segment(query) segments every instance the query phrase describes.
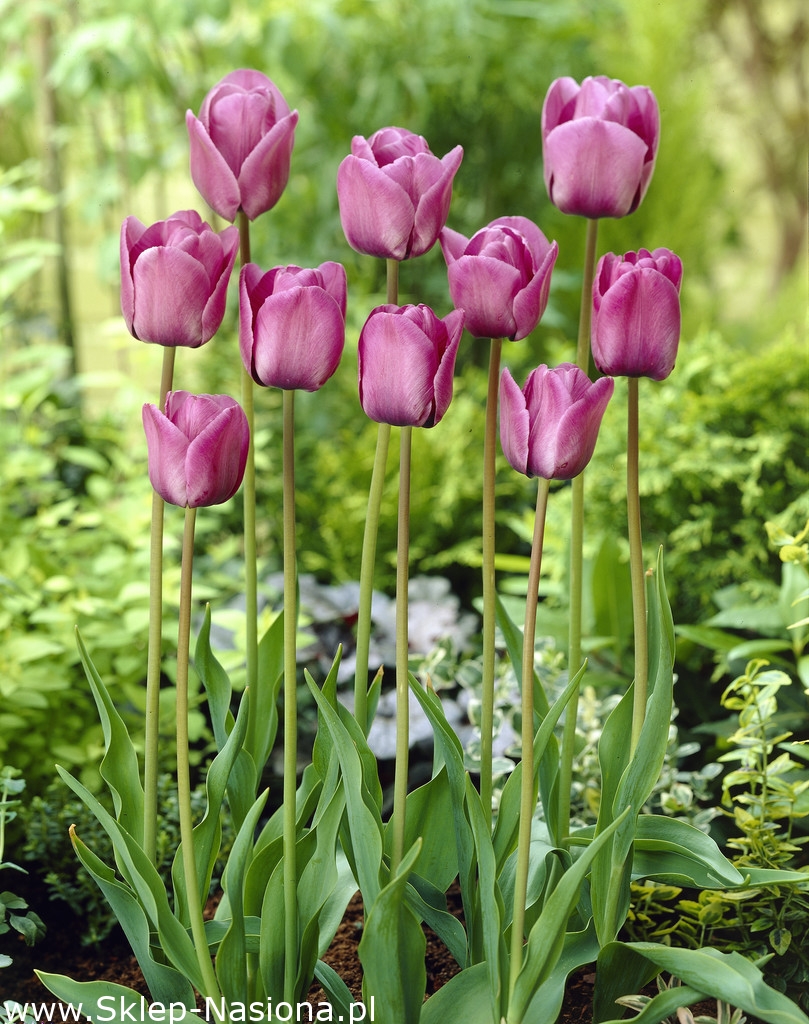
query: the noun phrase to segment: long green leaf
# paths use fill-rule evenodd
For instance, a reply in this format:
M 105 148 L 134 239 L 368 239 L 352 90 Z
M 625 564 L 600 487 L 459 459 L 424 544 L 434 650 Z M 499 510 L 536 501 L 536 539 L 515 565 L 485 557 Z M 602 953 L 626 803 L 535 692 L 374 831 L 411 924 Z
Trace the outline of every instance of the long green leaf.
M 111 1024 L 124 1024 L 124 1020 L 147 1020 L 149 1002 L 137 992 L 120 985 L 107 981 L 78 982 L 60 974 L 52 974 L 36 970 L 35 972 L 44 986 L 60 1000 L 72 1006 L 81 1006 L 85 1020 L 107 1021 Z
M 104 737 L 105 753 L 100 766 L 100 773 L 111 793 L 117 819 L 130 835 L 142 846 L 143 840 L 143 814 L 144 798 L 137 755 L 125 725 L 113 703 L 105 686 L 94 666 L 77 628 L 76 635 L 79 652 L 100 718 Z
M 75 834 L 70 834 L 74 849 L 82 864 L 98 885 L 114 912 L 128 940 L 146 981 L 153 1000 L 164 1003 L 179 1002 L 189 1008 L 195 1007 L 195 996 L 189 980 L 169 965 L 155 961 L 151 954 L 149 921 L 131 889 L 116 879 L 114 871 L 101 861 Z
M 385 1018 L 397 1024 L 418 1024 L 426 986 L 426 968 L 425 963 L 426 939 L 418 919 L 407 904 L 405 893 L 407 881 L 421 851 L 418 840 L 405 854 L 394 877 L 381 891 L 367 910 L 366 922 L 357 952 L 363 967 L 363 995 L 366 1006 L 373 1004 L 384 1009 Z
M 677 949 L 660 944 L 639 942 L 635 943 L 610 943 L 599 956 L 599 962 L 622 954 L 613 947 L 623 947 L 631 953 L 644 958 L 658 970 L 664 970 L 675 976 L 697 993 L 691 1002 L 706 998 L 719 999 L 754 1016 L 767 1024 L 809 1024 L 809 1017 L 786 996 L 767 985 L 760 970 L 737 952 L 722 953 L 714 949 Z M 606 1024 L 620 1024 L 617 1020 Z
M 458 1021 L 464 1024 L 501 1024 L 495 1019 L 490 998 L 488 969 L 486 963 L 479 963 L 465 969 L 454 976 L 423 1004 L 419 1024 L 446 1024 L 453 1021 Z

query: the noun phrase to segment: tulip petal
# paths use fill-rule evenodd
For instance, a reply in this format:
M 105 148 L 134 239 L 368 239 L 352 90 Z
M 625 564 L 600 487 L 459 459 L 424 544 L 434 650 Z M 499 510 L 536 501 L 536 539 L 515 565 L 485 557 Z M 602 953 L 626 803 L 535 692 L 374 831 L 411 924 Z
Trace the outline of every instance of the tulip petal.
M 446 347 L 441 355 L 433 386 L 434 396 L 434 411 L 430 422 L 425 422 L 424 426 L 434 426 L 441 420 L 447 411 L 452 399 L 455 364 L 464 326 L 464 314 L 462 310 L 456 309 L 451 312 L 444 318 L 443 323 L 447 333 L 447 342 Z
M 241 203 L 240 191 L 238 181 L 224 158 L 214 145 L 203 124 L 188 110 L 186 117 L 190 146 L 190 173 L 195 186 L 211 208 L 226 220 L 232 222 L 235 218 Z
M 422 426 L 433 412 L 434 382 L 437 370 L 437 359 L 434 345 L 417 324 L 405 316 L 391 312 L 373 310 L 360 333 L 359 348 L 359 366 L 360 400 L 363 410 L 372 420 L 396 426 Z
M 625 216 L 635 208 L 640 200 L 639 189 L 648 146 L 635 133 L 622 125 L 593 118 L 585 118 L 567 122 L 550 132 L 545 141 L 544 154 L 544 169 L 545 181 L 551 201 L 563 212 L 592 218 Z
M 530 426 L 529 414 L 526 406 L 524 394 L 512 377 L 507 367 L 501 375 L 499 394 L 501 447 L 508 462 L 517 472 L 526 473 L 528 460 L 528 442 Z
M 224 409 L 197 434 L 188 446 L 185 461 L 185 475 L 187 482 L 187 503 L 189 507 L 200 507 L 223 503 L 235 494 L 241 483 L 245 469 L 249 439 L 246 416 L 240 406 L 235 404 Z
M 149 477 L 153 488 L 165 501 L 184 508 L 187 503 L 187 494 L 185 468 L 185 460 L 189 442 L 185 434 L 152 404 L 144 404 L 142 414 L 143 424 L 147 440 Z
M 511 265 L 500 260 L 483 256 L 462 256 L 448 268 L 448 279 L 450 294 L 454 305 L 466 312 L 466 327 L 475 338 L 498 338 L 511 337 L 516 331 L 516 325 L 512 311 L 512 303 L 522 284 L 519 271 Z
M 149 248 L 138 258 L 133 270 L 134 300 L 133 334 L 141 340 L 168 346 L 198 347 L 208 339 L 203 332 L 202 317 L 210 292 L 207 274 L 198 261 L 184 252 L 168 247 Z
M 342 313 L 338 304 L 324 289 L 317 287 L 299 287 L 278 292 L 267 298 L 256 314 L 253 331 L 252 350 L 253 377 L 261 384 L 288 390 L 300 389 L 312 392 L 319 389 L 334 373 L 339 363 L 344 344 L 345 328 Z
M 572 479 L 580 474 L 586 467 L 593 455 L 602 418 L 614 390 L 614 380 L 610 377 L 601 377 L 591 386 L 588 379 L 586 394 L 564 412 L 557 426 L 554 479 Z
M 527 286 L 515 296 L 513 304 L 513 317 L 516 327 L 514 334 L 509 336 L 513 340 L 520 340 L 528 335 L 537 325 L 547 307 L 551 282 L 551 274 L 558 255 L 558 245 L 555 240 L 548 249 L 537 272 Z
M 619 278 L 601 298 L 599 310 L 594 317 L 592 347 L 595 364 L 601 372 L 612 376 L 645 377 L 661 381 L 670 374 L 675 364 L 680 334 L 680 303 L 677 289 L 668 278 L 655 269 L 640 268 Z
M 439 241 L 445 261 L 448 267 L 463 256 L 469 241 L 467 237 L 458 232 L 448 228 L 444 227 L 439 234 Z
M 415 212 L 415 217 L 408 255 L 415 258 L 427 252 L 434 244 L 447 219 L 452 195 L 453 180 L 463 158 L 463 147 L 457 146 L 440 160 L 440 174 L 436 175 L 434 165 L 435 157 L 427 154 L 417 155 L 413 160 L 415 171 L 414 178 L 417 188 L 421 189 Z M 425 192 L 423 185 L 432 180 Z
M 264 135 L 242 163 L 238 178 L 242 209 L 250 221 L 277 205 L 289 179 L 291 155 L 294 144 L 294 134 L 298 119 L 298 112 L 294 111 L 279 121 Z
M 349 154 L 338 167 L 337 188 L 341 223 L 348 242 L 356 251 L 372 256 L 402 260 L 406 257 L 415 214 L 413 203 L 401 186 L 371 162 Z

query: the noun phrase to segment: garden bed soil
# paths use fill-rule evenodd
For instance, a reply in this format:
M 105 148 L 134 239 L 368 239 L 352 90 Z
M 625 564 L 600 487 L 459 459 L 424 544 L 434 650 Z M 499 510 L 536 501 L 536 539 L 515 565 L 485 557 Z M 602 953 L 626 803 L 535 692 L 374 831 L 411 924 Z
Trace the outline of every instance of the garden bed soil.
M 148 998 L 149 994 L 141 972 L 121 930 L 117 927 L 98 949 L 82 946 L 79 939 L 77 920 L 66 904 L 57 900 L 42 905 L 42 889 L 31 893 L 31 882 L 20 879 L 29 885 L 15 883 L 15 892 L 28 898 L 48 927 L 46 937 L 33 948 L 26 947 L 21 938 L 16 944 L 9 933 L 5 934 L 2 949 L 14 958 L 12 965 L 0 971 L 0 1006 L 5 999 L 56 1006 L 60 1005 L 44 987 L 34 973 L 34 969 L 66 975 L 78 980 L 107 980 L 134 990 Z M 356 896 L 350 904 L 325 958 L 343 979 L 357 1000 L 361 999 L 362 976 L 356 950 L 362 933 L 362 904 Z M 569 980 L 564 1003 L 557 1024 L 591 1024 L 595 975 L 592 964 L 574 973 Z M 443 943 L 427 928 L 427 996 L 433 994 L 458 971 L 458 966 Z M 692 1008 L 692 1012 L 716 1016 L 716 1003 L 708 1002 Z M 315 1005 L 326 997 L 315 983 L 310 991 L 309 1000 Z M 748 1024 L 760 1024 L 754 1019 L 748 1017 Z

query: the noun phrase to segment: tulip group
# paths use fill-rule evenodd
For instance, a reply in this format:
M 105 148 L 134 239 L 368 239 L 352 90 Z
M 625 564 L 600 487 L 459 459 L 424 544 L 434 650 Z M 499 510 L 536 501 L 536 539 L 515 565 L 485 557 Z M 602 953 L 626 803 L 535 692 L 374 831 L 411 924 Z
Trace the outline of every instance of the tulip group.
M 345 270 L 340 263 L 327 262 L 314 269 L 304 269 L 296 266 L 278 267 L 264 274 L 254 263 L 243 266 L 240 277 L 240 349 L 245 368 L 258 384 L 289 390 L 317 391 L 332 375 L 338 366 L 344 346 L 347 286 Z
M 433 426 L 439 422 L 448 409 L 452 397 L 455 362 L 464 324 L 463 311 L 454 310 L 441 320 L 427 305 L 407 306 L 381 305 L 372 311 L 361 331 L 359 341 L 359 395 L 362 408 L 372 420 L 394 426 Z
M 492 222 L 468 239 L 458 232 L 444 227 L 439 238 L 448 269 L 449 290 L 455 307 L 465 310 L 465 327 L 476 337 L 523 339 L 535 328 L 547 306 L 552 270 L 558 254 L 558 244 L 549 241 L 534 223 L 523 217 L 502 217 Z
M 609 253 L 601 258 L 596 270 L 593 289 L 592 349 L 594 362 L 601 372 L 615 376 L 639 377 L 644 376 L 658 381 L 666 378 L 674 367 L 679 342 L 681 317 L 679 293 L 682 279 L 682 264 L 678 256 L 663 247 L 650 252 L 644 249 L 619 256 Z
M 168 392 L 164 414 L 152 403 L 143 406 L 143 423 L 147 438 L 149 475 L 153 488 L 166 501 L 177 506 L 194 508 L 223 503 L 235 494 L 241 484 L 245 469 L 249 442 L 249 429 L 246 415 L 236 400 L 224 395 L 194 395 L 184 391 Z
M 123 222 L 120 239 L 121 303 L 124 319 L 129 330 L 137 339 L 166 346 L 198 347 L 211 339 L 221 325 L 225 313 L 227 288 L 239 243 L 238 229 L 230 227 L 218 234 L 193 211 L 182 211 L 148 227 L 132 215 Z
M 357 135 L 352 140 L 350 153 L 338 167 L 337 186 L 341 222 L 347 239 L 352 248 L 364 254 L 401 261 L 424 254 L 434 245 L 448 215 L 454 178 L 463 157 L 462 147 L 457 146 L 441 159 L 432 154 L 425 139 L 402 128 L 390 127 L 379 130 L 368 139 Z
M 544 101 L 542 116 L 542 141 L 545 183 L 550 199 L 562 212 L 591 218 L 622 217 L 634 211 L 643 199 L 652 177 L 659 140 L 660 124 L 658 104 L 651 90 L 643 86 L 627 87 L 624 83 L 601 76 L 584 79 L 580 86 L 570 77 L 559 78 L 552 83 Z
M 519 388 L 507 368 L 503 371 L 500 384 L 500 429 L 503 452 L 512 467 L 530 477 L 539 477 L 549 480 L 566 480 L 578 476 L 589 462 L 593 454 L 602 417 L 614 390 L 614 381 L 609 377 L 603 377 L 594 382 L 577 366 L 566 363 L 552 369 L 543 364 L 531 372 L 523 389 Z
M 195 186 L 212 209 L 226 220 L 233 221 L 240 208 L 251 221 L 274 206 L 280 198 L 288 181 L 295 129 L 298 118 L 297 110 L 291 112 L 281 93 L 271 80 L 259 71 L 242 69 L 231 72 L 209 91 L 203 101 L 198 119 L 190 110 L 185 115 L 190 144 L 190 170 Z

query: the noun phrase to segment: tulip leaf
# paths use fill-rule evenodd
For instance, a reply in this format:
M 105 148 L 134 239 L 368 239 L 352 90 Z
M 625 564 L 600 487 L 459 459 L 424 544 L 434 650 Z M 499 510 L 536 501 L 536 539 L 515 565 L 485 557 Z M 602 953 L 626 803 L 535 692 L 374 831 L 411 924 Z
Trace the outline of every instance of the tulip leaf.
M 767 1024 L 809 1024 L 809 1018 L 785 995 L 767 985 L 759 968 L 737 952 L 723 953 L 712 948 L 694 949 L 674 948 L 661 944 L 643 942 L 631 943 L 611 942 L 602 949 L 598 957 L 594 1019 L 609 1024 L 621 1024 L 616 1020 L 604 1021 L 617 996 L 625 994 L 628 983 L 636 993 L 652 977 L 663 969 L 682 981 L 684 986 L 673 990 L 682 994 L 675 1008 L 709 998 L 717 999 L 754 1016 Z M 664 1018 L 651 1014 L 644 1019 L 650 1024 Z
M 357 878 L 366 906 L 372 905 L 380 890 L 380 874 L 383 858 L 383 830 L 378 808 L 368 792 L 364 779 L 363 764 L 357 746 L 359 737 L 365 742 L 358 725 L 355 735 L 351 735 L 338 714 L 307 672 L 306 680 L 318 706 L 321 721 L 330 734 L 343 776 L 352 853 L 357 872 Z
M 64 769 L 56 765 L 59 775 L 95 816 L 110 838 L 119 870 L 137 895 L 148 917 L 157 930 L 161 946 L 167 957 L 181 973 L 185 975 L 198 991 L 205 990 L 198 960 L 189 934 L 171 910 L 163 881 L 142 849 L 93 795 Z
M 189 980 L 169 965 L 155 961 L 151 955 L 149 923 L 143 909 L 131 889 L 116 879 L 114 871 L 102 862 L 76 835 L 72 833 L 71 838 L 74 849 L 80 861 L 99 887 L 113 910 L 128 940 L 146 981 L 153 999 L 160 1002 L 180 1002 L 189 1009 L 195 1006 L 195 996 Z
M 509 1024 L 521 1021 L 536 992 L 551 977 L 564 950 L 568 918 L 578 900 L 586 876 L 597 855 L 606 848 L 631 813 L 628 807 L 602 832 L 561 877 L 553 891 L 546 900 L 542 912 L 531 929 L 523 955 L 523 962 L 510 996 L 506 1019 Z
M 420 854 L 421 843 L 418 839 L 405 854 L 394 876 L 366 909 L 366 922 L 357 952 L 363 967 L 363 996 L 366 1007 L 373 1002 L 384 1008 L 385 1018 L 400 1024 L 418 1024 L 426 986 L 426 970 L 425 961 L 426 939 L 420 923 L 405 899 L 407 880 Z
M 140 780 L 140 771 L 137 755 L 125 725 L 113 703 L 105 686 L 94 666 L 80 634 L 76 629 L 77 643 L 81 660 L 97 707 L 104 735 L 105 753 L 100 766 L 100 773 L 112 795 L 116 818 L 127 831 L 140 845 L 143 841 L 144 795 Z
M 500 1024 L 493 1014 L 487 967 L 486 963 L 478 963 L 463 970 L 454 976 L 423 1004 L 419 1024 L 444 1024 L 448 1021 L 462 1021 L 466 1024 Z
M 146 1011 L 147 1000 L 136 991 L 109 981 L 97 981 L 79 982 L 62 975 L 34 970 L 44 986 L 60 1000 L 74 1007 L 80 1007 L 85 1020 L 110 1021 L 114 1024 L 121 1024 L 125 1020 L 140 1020 Z M 116 1016 L 110 1017 L 112 1011 Z
M 444 892 L 457 874 L 457 856 L 455 848 L 452 812 L 452 797 L 446 769 L 444 765 L 428 782 L 409 793 L 406 797 L 404 847 L 410 847 L 417 837 L 422 837 L 422 850 L 419 860 L 419 875 Z M 392 814 L 385 828 L 385 852 L 389 856 L 391 850 L 395 815 Z
M 230 852 L 222 881 L 222 887 L 227 899 L 231 917 L 228 929 L 220 942 L 216 960 L 216 973 L 222 993 L 226 1000 L 244 1003 L 248 1001 L 247 956 L 245 941 L 244 882 L 247 866 L 252 856 L 253 840 L 258 819 L 265 805 L 268 794 L 266 789 L 256 800 L 238 832 Z
M 355 1004 L 352 993 L 338 973 L 328 964 L 322 960 L 318 960 L 314 972 L 315 977 L 321 985 L 327 995 L 332 1007 L 336 1010 L 338 1015 L 336 1019 L 344 1021 L 350 1020 L 352 1012 L 351 1007 Z

